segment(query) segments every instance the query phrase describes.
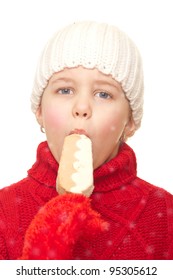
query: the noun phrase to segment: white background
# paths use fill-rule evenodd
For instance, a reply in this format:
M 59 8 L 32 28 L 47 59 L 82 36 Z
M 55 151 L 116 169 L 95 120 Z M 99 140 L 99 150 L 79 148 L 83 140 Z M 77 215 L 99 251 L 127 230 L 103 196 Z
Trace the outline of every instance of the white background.
M 60 0 L 37 0 L 33 1 L 15 0 L 0 1 L 0 188 L 16 182 L 26 176 L 28 170 L 35 161 L 37 145 L 46 138 L 41 132 L 33 114 L 30 110 L 30 97 L 37 61 L 41 51 L 46 42 L 53 33 L 63 26 L 79 20 L 95 20 L 116 25 L 126 32 L 136 43 L 143 57 L 145 78 L 145 97 L 144 114 L 142 126 L 132 139 L 128 142 L 136 152 L 138 165 L 138 176 L 173 193 L 173 166 L 172 162 L 173 156 L 173 128 L 172 124 L 173 118 L 173 30 L 172 1 L 164 0 L 87 0 Z

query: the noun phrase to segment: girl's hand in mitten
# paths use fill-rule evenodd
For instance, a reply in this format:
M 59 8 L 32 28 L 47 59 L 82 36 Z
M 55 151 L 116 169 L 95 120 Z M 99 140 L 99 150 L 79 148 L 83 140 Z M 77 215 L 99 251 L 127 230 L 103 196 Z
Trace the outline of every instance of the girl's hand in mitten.
M 91 238 L 98 234 L 99 232 L 108 230 L 108 224 L 102 220 L 99 214 L 91 208 L 90 199 L 80 194 L 63 194 L 65 195 L 60 195 L 52 199 L 43 207 L 39 211 L 31 223 L 26 233 L 24 243 L 23 252 L 20 259 L 59 259 L 64 260 L 73 258 L 73 248 L 78 239 L 84 237 Z

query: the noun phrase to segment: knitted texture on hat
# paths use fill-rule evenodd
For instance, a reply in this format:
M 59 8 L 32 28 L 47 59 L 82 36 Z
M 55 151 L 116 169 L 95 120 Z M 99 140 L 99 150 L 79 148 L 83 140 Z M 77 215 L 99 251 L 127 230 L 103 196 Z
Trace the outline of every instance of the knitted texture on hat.
M 47 43 L 38 62 L 31 99 L 31 103 L 32 111 L 35 113 L 40 104 L 43 92 L 50 78 L 55 72 L 59 72 L 65 68 L 71 68 L 79 66 L 82 66 L 88 69 L 96 68 L 101 72 L 112 76 L 112 78 L 121 83 L 122 88 L 126 96 L 129 101 L 136 127 L 136 129 L 140 127 L 143 111 L 143 72 L 141 58 L 137 48 L 130 38 L 123 32 L 116 27 L 104 23 L 88 22 L 83 22 L 75 23 L 64 28 L 57 32 Z

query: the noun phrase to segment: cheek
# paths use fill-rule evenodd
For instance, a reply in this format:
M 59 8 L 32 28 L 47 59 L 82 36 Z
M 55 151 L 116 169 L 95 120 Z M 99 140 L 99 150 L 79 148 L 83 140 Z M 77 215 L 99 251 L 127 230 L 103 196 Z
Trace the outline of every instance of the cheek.
M 64 133 L 67 122 L 68 123 L 64 113 L 63 113 L 61 108 L 60 110 L 58 109 L 55 110 L 51 107 L 52 108 L 44 108 L 43 115 L 43 122 L 49 147 L 51 151 L 57 162 L 59 162 L 62 148 L 63 143 L 64 139 Z
M 118 134 L 124 127 L 126 123 L 126 119 L 122 116 L 119 115 L 115 113 L 111 115 L 106 117 L 101 123 L 102 131 L 103 134 L 107 135 L 111 133 L 111 134 L 114 133 L 115 135 L 116 131 Z
M 114 132 L 116 131 L 121 133 L 124 129 L 127 123 L 128 123 L 129 117 L 129 106 L 127 102 L 126 101 L 124 102 L 118 106 L 117 106 L 115 111 L 113 112 L 112 110 L 112 114 L 109 115 L 109 119 L 108 121 L 110 125 L 109 126 L 110 130 Z
M 67 118 L 63 112 L 62 109 L 56 108 L 57 109 L 51 108 L 46 108 L 43 113 L 43 118 L 45 129 L 46 127 L 48 128 L 52 127 L 52 128 L 54 127 L 59 128 L 63 126 L 67 122 Z

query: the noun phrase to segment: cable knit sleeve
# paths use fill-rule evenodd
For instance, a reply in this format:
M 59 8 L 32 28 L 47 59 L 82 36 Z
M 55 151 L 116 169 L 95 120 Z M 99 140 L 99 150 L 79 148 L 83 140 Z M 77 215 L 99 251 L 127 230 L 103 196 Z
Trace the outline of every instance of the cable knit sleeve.
M 168 259 L 173 259 L 173 195 L 169 193 L 168 193 L 166 197 L 167 208 L 167 212 L 168 228 L 169 244 Z
M 80 237 L 85 238 L 91 238 L 99 232 L 108 230 L 108 224 L 101 219 L 100 215 L 91 208 L 90 202 L 89 198 L 82 195 L 74 194 L 65 194 L 56 197 L 52 199 L 42 207 L 33 220 L 30 225 L 26 233 L 24 243 L 23 251 L 22 255 L 20 259 L 58 259 L 63 260 L 68 259 L 72 259 L 73 252 L 73 248 L 75 244 Z
M 5 231 L 6 225 L 5 220 L 2 209 L 1 208 L 0 206 L 0 260 L 3 260 L 8 259 L 7 254 L 6 244 L 5 239 Z
M 0 260 L 6 260 L 7 259 L 6 254 L 6 247 L 5 246 L 3 237 L 1 236 L 0 237 Z M 0 232 L 0 236 L 1 234 Z

